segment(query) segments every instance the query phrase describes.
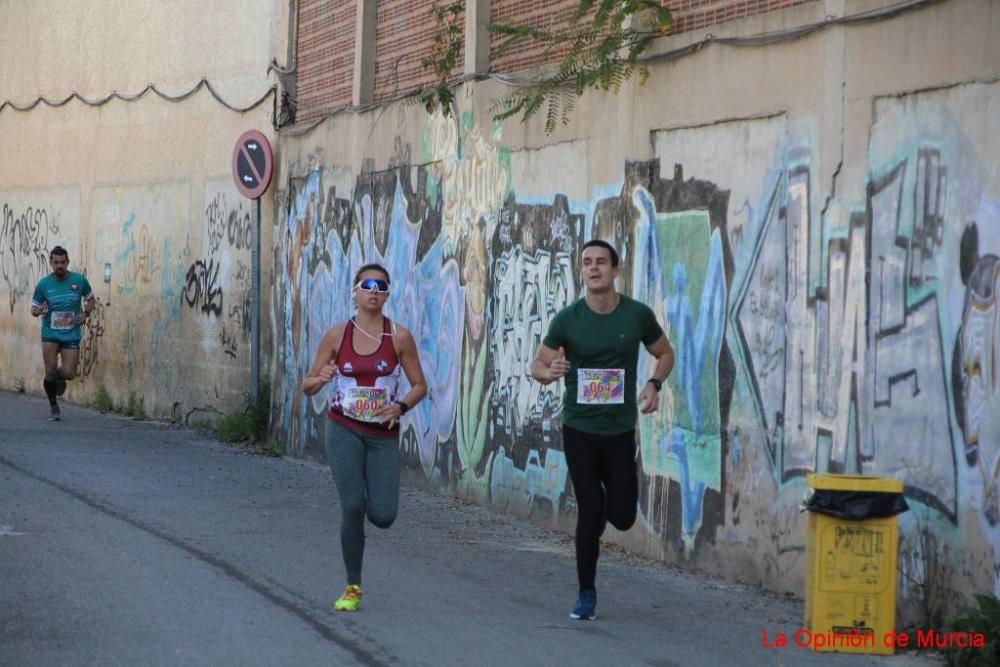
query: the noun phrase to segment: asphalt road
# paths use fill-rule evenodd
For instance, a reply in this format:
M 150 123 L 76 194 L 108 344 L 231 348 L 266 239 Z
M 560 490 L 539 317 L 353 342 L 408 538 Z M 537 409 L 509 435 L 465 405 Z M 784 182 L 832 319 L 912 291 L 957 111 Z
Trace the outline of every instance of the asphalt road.
M 331 474 L 322 464 L 259 456 L 219 444 L 190 429 L 133 420 L 64 403 L 62 422 L 48 423 L 45 399 L 0 391 L 0 665 L 646 665 L 654 667 L 738 665 L 938 665 L 937 658 L 909 653 L 890 657 L 820 654 L 801 648 L 764 648 L 761 632 L 792 634 L 801 627 L 802 603 L 606 551 L 599 566 L 599 620 L 588 623 L 567 619 L 576 592 L 571 538 L 458 500 L 403 489 L 398 522 L 386 532 L 368 527 L 363 610 L 355 614 L 335 613 L 330 606 L 344 586 L 337 530 L 339 512 Z

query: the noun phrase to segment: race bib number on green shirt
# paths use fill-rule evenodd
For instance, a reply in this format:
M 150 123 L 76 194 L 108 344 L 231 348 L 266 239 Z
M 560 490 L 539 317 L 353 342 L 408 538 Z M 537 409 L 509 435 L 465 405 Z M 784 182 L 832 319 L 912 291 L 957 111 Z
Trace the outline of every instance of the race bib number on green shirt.
M 577 374 L 577 404 L 624 404 L 625 373 L 624 369 L 580 369 Z
M 386 389 L 382 387 L 351 387 L 346 389 L 342 404 L 343 413 L 350 418 L 365 422 L 376 423 L 380 421 L 374 414 L 387 405 L 388 401 L 388 394 Z
M 67 330 L 72 329 L 75 325 L 75 314 L 72 312 L 61 312 L 53 312 L 51 316 L 51 328 L 55 330 Z

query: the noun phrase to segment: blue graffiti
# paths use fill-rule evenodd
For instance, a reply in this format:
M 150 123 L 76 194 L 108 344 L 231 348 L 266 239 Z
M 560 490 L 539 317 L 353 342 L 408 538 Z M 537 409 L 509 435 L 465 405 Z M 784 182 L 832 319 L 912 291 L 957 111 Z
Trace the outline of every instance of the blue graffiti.
M 433 469 L 435 451 L 439 443 L 447 439 L 451 433 L 457 406 L 464 309 L 464 289 L 460 285 L 458 264 L 453 258 L 445 259 L 444 238 L 437 239 L 418 264 L 416 260 L 418 238 L 422 221 L 412 221 L 407 218 L 408 203 L 404 195 L 404 189 L 397 174 L 390 223 L 388 245 L 385 255 L 380 254 L 374 241 L 375 222 L 372 218 L 373 207 L 370 198 L 365 195 L 361 206 L 369 260 L 381 263 L 389 270 L 393 281 L 393 293 L 386 307 L 386 314 L 399 322 L 411 332 L 421 353 L 421 362 L 428 385 L 428 397 L 402 420 L 413 426 L 418 438 L 421 462 L 428 477 L 432 479 L 439 473 Z
M 133 235 L 131 233 L 131 229 L 136 220 L 136 216 L 133 212 L 128 217 L 122 228 L 122 236 L 126 239 L 127 244 L 123 251 L 118 254 L 114 260 L 115 264 L 122 264 L 126 262 L 130 254 L 136 250 L 136 246 Z
M 160 303 L 156 311 L 156 319 L 152 328 L 152 337 L 150 353 L 150 362 L 154 376 L 161 378 L 177 376 L 177 365 L 172 361 L 171 344 L 171 330 L 180 323 L 182 315 L 180 294 L 185 284 L 185 269 L 182 258 L 178 255 L 176 262 L 172 262 L 171 243 L 169 238 L 164 238 L 162 249 L 163 267 L 161 273 Z M 173 386 L 172 382 L 165 386 Z
M 701 515 L 705 486 L 704 481 L 692 481 L 688 456 L 688 438 L 693 435 L 697 438 L 697 434 L 675 426 L 671 430 L 669 452 L 675 456 L 679 463 L 681 477 L 680 481 L 682 505 L 682 515 L 684 534 L 689 536 L 694 534 Z
M 725 306 L 725 288 L 720 235 L 716 230 L 712 235 L 710 256 L 699 308 L 698 323 L 694 328 L 690 300 L 687 295 L 688 279 L 685 265 L 679 261 L 674 264 L 672 274 L 674 291 L 667 303 L 666 314 L 677 345 L 677 365 L 674 372 L 678 374 L 679 382 L 686 396 L 695 432 L 700 434 L 704 419 L 704 405 L 700 380 L 706 361 L 717 359 L 721 348 L 724 310 Z
M 717 360 L 721 349 L 724 311 L 726 298 L 720 235 L 716 229 L 712 234 L 710 256 L 700 302 L 697 325 L 695 325 L 687 290 L 688 280 L 685 266 L 680 261 L 674 264 L 672 274 L 674 291 L 667 303 L 666 313 L 676 344 L 676 368 L 677 380 L 687 400 L 687 406 L 692 420 L 691 429 L 685 438 L 684 429 L 675 425 L 670 436 L 670 452 L 676 456 L 680 465 L 684 530 L 687 535 L 692 535 L 701 516 L 705 485 L 702 481 L 692 482 L 687 449 L 688 438 L 694 443 L 703 436 L 705 400 L 703 395 L 707 390 L 715 391 L 715 387 L 703 387 L 701 381 L 706 362 Z
M 283 362 L 286 381 L 296 382 L 308 371 L 324 331 L 352 316 L 351 283 L 354 273 L 363 263 L 376 262 L 386 267 L 392 277 L 392 291 L 384 314 L 410 330 L 421 353 L 421 361 L 429 387 L 428 398 L 407 414 L 401 428 L 412 426 L 418 437 L 421 462 L 429 478 L 433 476 L 434 455 L 439 442 L 448 439 L 454 420 L 459 379 L 464 291 L 460 286 L 458 266 L 454 259 L 445 259 L 440 239 L 432 245 L 418 264 L 417 246 L 422 220 L 412 221 L 407 218 L 408 203 L 398 176 L 395 185 L 385 253 L 378 249 L 375 232 L 377 204 L 368 193 L 358 195 L 354 208 L 359 218 L 346 253 L 336 232 L 328 229 L 321 253 L 317 247 L 324 237 L 318 233 L 322 194 L 319 171 L 311 173 L 294 201 L 286 223 L 284 243 L 286 258 L 299 254 L 296 275 L 288 277 L 289 284 L 282 294 L 285 336 Z M 305 444 L 311 419 L 325 410 L 331 390 L 319 392 L 309 401 L 288 387 L 282 413 L 292 447 L 300 451 Z M 299 300 L 299 340 L 294 339 L 293 321 L 296 295 Z M 310 270 L 308 258 L 321 254 L 326 260 Z M 291 247 L 297 238 L 307 238 L 302 248 Z
M 523 470 L 516 467 L 513 460 L 507 456 L 506 450 L 502 445 L 496 453 L 490 466 L 490 495 L 493 503 L 500 506 L 506 506 L 513 504 L 522 511 L 529 511 L 536 499 L 548 500 L 553 518 L 559 515 L 561 496 L 565 492 L 568 478 L 568 466 L 563 452 L 550 447 L 541 455 L 537 449 L 530 450 Z
M 667 249 L 661 249 L 657 236 L 658 226 L 674 224 L 673 220 L 659 220 L 652 198 L 646 190 L 638 188 L 632 198 L 642 214 L 636 230 L 637 269 L 633 293 L 640 299 L 658 309 L 670 326 L 670 337 L 675 347 L 676 364 L 669 384 L 676 389 L 674 422 L 653 448 L 663 457 L 675 459 L 680 478 L 683 522 L 685 535 L 693 535 L 701 516 L 705 489 L 715 477 L 692 471 L 704 467 L 691 461 L 690 447 L 704 447 L 705 440 L 719 437 L 717 420 L 708 420 L 706 410 L 716 404 L 708 398 L 718 389 L 714 384 L 705 387 L 703 377 L 718 377 L 715 368 L 722 347 L 726 294 L 721 237 L 719 229 L 711 230 L 703 285 L 699 301 L 693 305 L 689 292 L 691 288 L 687 265 L 681 260 L 671 265 L 668 285 L 663 267 L 667 264 Z M 691 423 L 677 423 L 677 412 L 680 407 L 686 408 Z M 651 360 L 643 358 L 639 376 L 645 378 L 651 370 Z

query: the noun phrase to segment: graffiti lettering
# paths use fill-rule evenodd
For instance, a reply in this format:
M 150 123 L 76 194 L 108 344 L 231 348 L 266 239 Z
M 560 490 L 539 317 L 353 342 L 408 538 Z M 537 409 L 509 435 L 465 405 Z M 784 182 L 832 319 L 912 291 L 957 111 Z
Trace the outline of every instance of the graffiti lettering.
M 252 228 L 250 210 L 244 210 L 243 200 L 238 201 L 236 208 L 231 208 L 228 204 L 225 193 L 218 193 L 206 207 L 204 211 L 209 254 L 215 254 L 219 249 L 224 238 L 230 246 L 237 250 L 250 249 L 252 241 Z
M 225 326 L 223 326 L 219 336 L 220 341 L 222 344 L 224 353 L 232 358 L 236 358 L 236 354 L 239 346 L 237 339 L 233 336 L 228 334 Z
M 83 327 L 83 340 L 81 346 L 80 364 L 81 368 L 81 379 L 85 379 L 92 374 L 99 360 L 100 343 L 105 333 L 105 307 L 99 298 L 95 300 L 96 305 Z
M 228 242 L 235 250 L 250 249 L 252 241 L 252 232 L 251 217 L 249 211 L 242 211 L 242 203 L 237 210 L 233 210 L 229 212 L 227 229 L 228 233 Z
M 22 214 L 16 214 L 10 206 L 4 203 L 0 222 L 0 273 L 9 290 L 9 306 L 12 314 L 17 300 L 31 294 L 35 285 L 48 271 L 49 238 L 58 236 L 59 228 L 54 218 L 45 209 L 28 207 Z
M 782 465 L 781 478 L 786 480 L 817 469 L 835 472 L 875 472 L 907 479 L 908 493 L 954 520 L 957 500 L 956 479 L 948 405 L 932 387 L 946 377 L 933 266 L 941 235 L 940 223 L 946 180 L 935 151 L 918 151 L 918 177 L 913 187 L 915 221 L 911 227 L 902 221 L 907 161 L 903 159 L 869 185 L 866 211 L 852 214 L 847 229 L 831 236 L 811 216 L 808 167 L 800 163 L 788 171 L 757 227 L 756 255 L 736 303 L 736 322 L 760 417 L 768 435 L 768 450 Z M 784 334 L 772 326 L 784 308 Z M 914 230 L 908 239 L 901 234 L 904 229 Z
M 209 253 L 214 254 L 219 248 L 220 244 L 226 233 L 226 203 L 224 194 L 218 194 L 208 205 L 204 212 L 208 238 Z
M 438 114 L 431 123 L 428 134 L 428 144 L 434 163 L 434 170 L 441 180 L 445 200 L 442 212 L 442 234 L 449 243 L 455 244 L 467 234 L 473 225 L 486 213 L 500 209 L 509 186 L 509 160 L 493 137 L 488 137 L 475 125 L 468 126 L 460 134 L 453 119 Z M 486 229 L 486 238 L 492 237 L 493 229 Z
M 150 238 L 146 225 L 144 223 L 140 229 L 140 236 L 138 246 L 132 241 L 129 246 L 134 250 L 129 254 L 126 266 L 126 278 L 130 288 L 138 282 L 148 284 L 152 282 L 153 276 L 160 268 L 157 264 L 157 259 L 159 252 Z M 127 287 L 126 292 L 130 291 Z
M 538 418 L 546 411 L 550 414 L 557 410 L 562 391 L 561 383 L 542 385 L 531 377 L 529 367 L 553 316 L 569 303 L 574 293 L 574 283 L 571 271 L 571 259 L 567 253 L 552 254 L 540 250 L 532 257 L 523 254 L 518 246 L 500 256 L 495 268 L 493 325 L 490 340 L 494 371 L 494 401 L 497 406 L 497 423 L 505 433 L 520 433 L 528 422 Z
M 200 259 L 190 266 L 187 272 L 185 287 L 181 296 L 190 308 L 200 308 L 202 313 L 220 315 L 223 307 L 223 296 L 221 288 L 217 286 L 219 267 L 214 258 L 205 261 Z

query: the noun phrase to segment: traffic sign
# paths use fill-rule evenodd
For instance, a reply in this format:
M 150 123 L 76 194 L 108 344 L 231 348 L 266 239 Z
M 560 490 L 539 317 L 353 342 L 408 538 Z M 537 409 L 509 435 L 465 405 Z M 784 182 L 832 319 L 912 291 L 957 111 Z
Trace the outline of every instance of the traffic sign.
M 273 156 L 270 144 L 266 136 L 257 130 L 249 130 L 240 136 L 234 149 L 232 161 L 233 176 L 238 190 L 245 196 L 251 199 L 257 199 L 266 191 L 271 181 L 273 170 Z

